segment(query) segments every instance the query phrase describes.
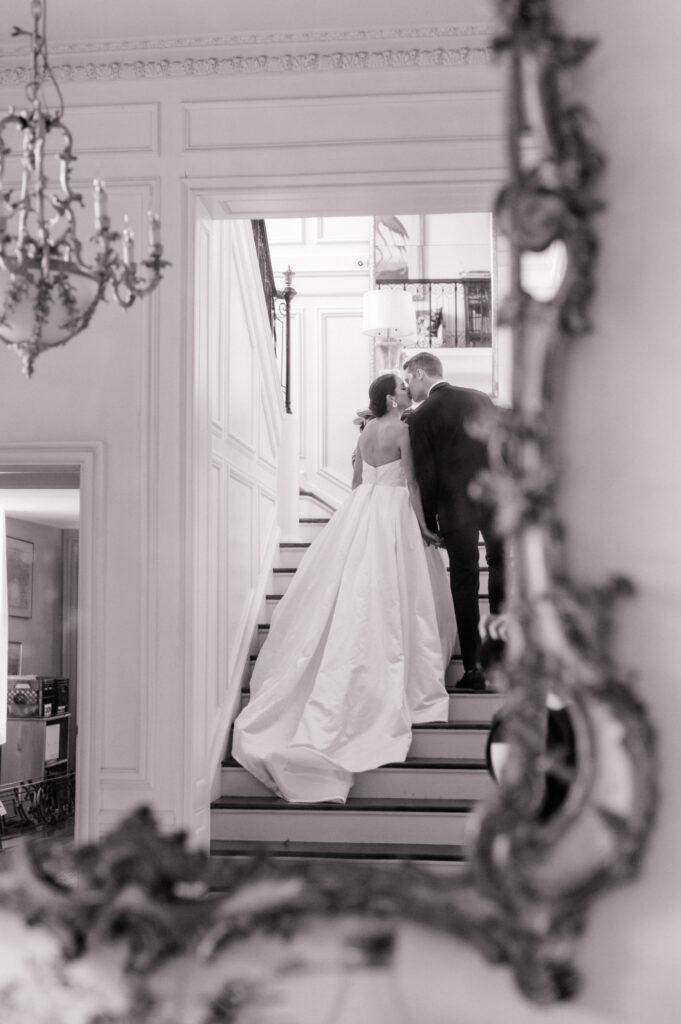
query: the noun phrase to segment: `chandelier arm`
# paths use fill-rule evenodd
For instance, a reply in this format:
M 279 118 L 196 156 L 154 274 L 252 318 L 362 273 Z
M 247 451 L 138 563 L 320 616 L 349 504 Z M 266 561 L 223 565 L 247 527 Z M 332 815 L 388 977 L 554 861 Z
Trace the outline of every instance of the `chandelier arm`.
M 137 263 L 123 264 L 117 259 L 109 266 L 108 277 L 115 298 L 119 305 L 127 309 L 134 303 L 135 299 L 144 297 L 152 292 L 158 285 L 162 277 L 163 268 L 170 265 L 167 261 L 162 260 L 160 251 L 155 253 L 152 249 L 150 256 L 141 262 L 141 266 L 146 268 L 151 272 L 151 276 L 145 280 L 137 275 Z

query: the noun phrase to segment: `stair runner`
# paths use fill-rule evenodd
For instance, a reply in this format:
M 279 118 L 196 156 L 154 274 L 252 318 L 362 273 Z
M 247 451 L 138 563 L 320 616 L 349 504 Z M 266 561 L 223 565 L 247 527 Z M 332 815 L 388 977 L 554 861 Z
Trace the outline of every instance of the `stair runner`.
M 450 694 L 448 723 L 414 725 L 412 745 L 405 763 L 387 765 L 357 776 L 346 804 L 290 804 L 276 797 L 227 754 L 221 769 L 221 794 L 211 808 L 211 858 L 245 858 L 264 851 L 271 857 L 304 860 L 323 858 L 387 864 L 408 860 L 437 873 L 452 874 L 465 864 L 464 851 L 472 808 L 494 787 L 485 767 L 485 753 L 490 721 L 503 702 L 500 693 L 454 690 L 463 670 L 458 647 L 446 672 L 446 686 Z M 258 653 L 267 636 L 273 612 L 289 584 L 306 549 L 329 519 L 311 517 L 300 519 L 301 542 L 281 544 L 242 687 L 241 705 L 248 702 L 250 675 Z M 481 615 L 487 610 L 487 571 L 481 546 Z

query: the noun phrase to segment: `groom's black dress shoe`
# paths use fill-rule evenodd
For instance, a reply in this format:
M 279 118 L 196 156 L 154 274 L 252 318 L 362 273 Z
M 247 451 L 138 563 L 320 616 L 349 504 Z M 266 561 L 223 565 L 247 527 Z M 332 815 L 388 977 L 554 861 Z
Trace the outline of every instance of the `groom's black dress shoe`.
M 479 668 L 473 668 L 465 671 L 463 675 L 455 685 L 455 689 L 462 689 L 480 691 L 484 691 L 486 687 L 485 677 Z

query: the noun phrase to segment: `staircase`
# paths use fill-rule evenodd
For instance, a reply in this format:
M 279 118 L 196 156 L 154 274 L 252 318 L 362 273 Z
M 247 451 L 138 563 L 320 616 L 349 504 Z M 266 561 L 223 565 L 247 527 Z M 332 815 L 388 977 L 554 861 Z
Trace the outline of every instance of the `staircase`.
M 491 791 L 494 784 L 486 771 L 485 752 L 490 720 L 503 701 L 500 693 L 454 690 L 463 670 L 458 648 L 446 672 L 446 685 L 450 694 L 448 723 L 413 726 L 413 742 L 406 763 L 389 765 L 358 775 L 346 804 L 291 804 L 279 799 L 228 755 L 221 765 L 221 795 L 211 808 L 211 857 L 216 858 L 247 858 L 260 851 L 289 861 L 322 858 L 386 864 L 409 860 L 438 873 L 453 874 L 465 864 L 464 851 L 472 808 Z M 329 519 L 311 516 L 300 520 L 300 543 L 281 543 L 241 691 L 242 707 L 249 700 L 249 678 L 258 653 L 267 636 L 273 612 L 289 584 L 304 553 Z M 481 547 L 481 615 L 486 613 L 487 572 Z

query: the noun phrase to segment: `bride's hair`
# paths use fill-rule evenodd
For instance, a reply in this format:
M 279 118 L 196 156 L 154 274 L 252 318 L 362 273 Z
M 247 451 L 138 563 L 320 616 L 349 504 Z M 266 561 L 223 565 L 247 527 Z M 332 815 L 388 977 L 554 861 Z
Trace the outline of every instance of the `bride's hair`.
M 382 374 L 373 381 L 369 388 L 369 409 L 376 418 L 380 418 L 387 413 L 387 398 L 395 394 L 397 385 L 396 379 L 394 374 L 389 372 Z

